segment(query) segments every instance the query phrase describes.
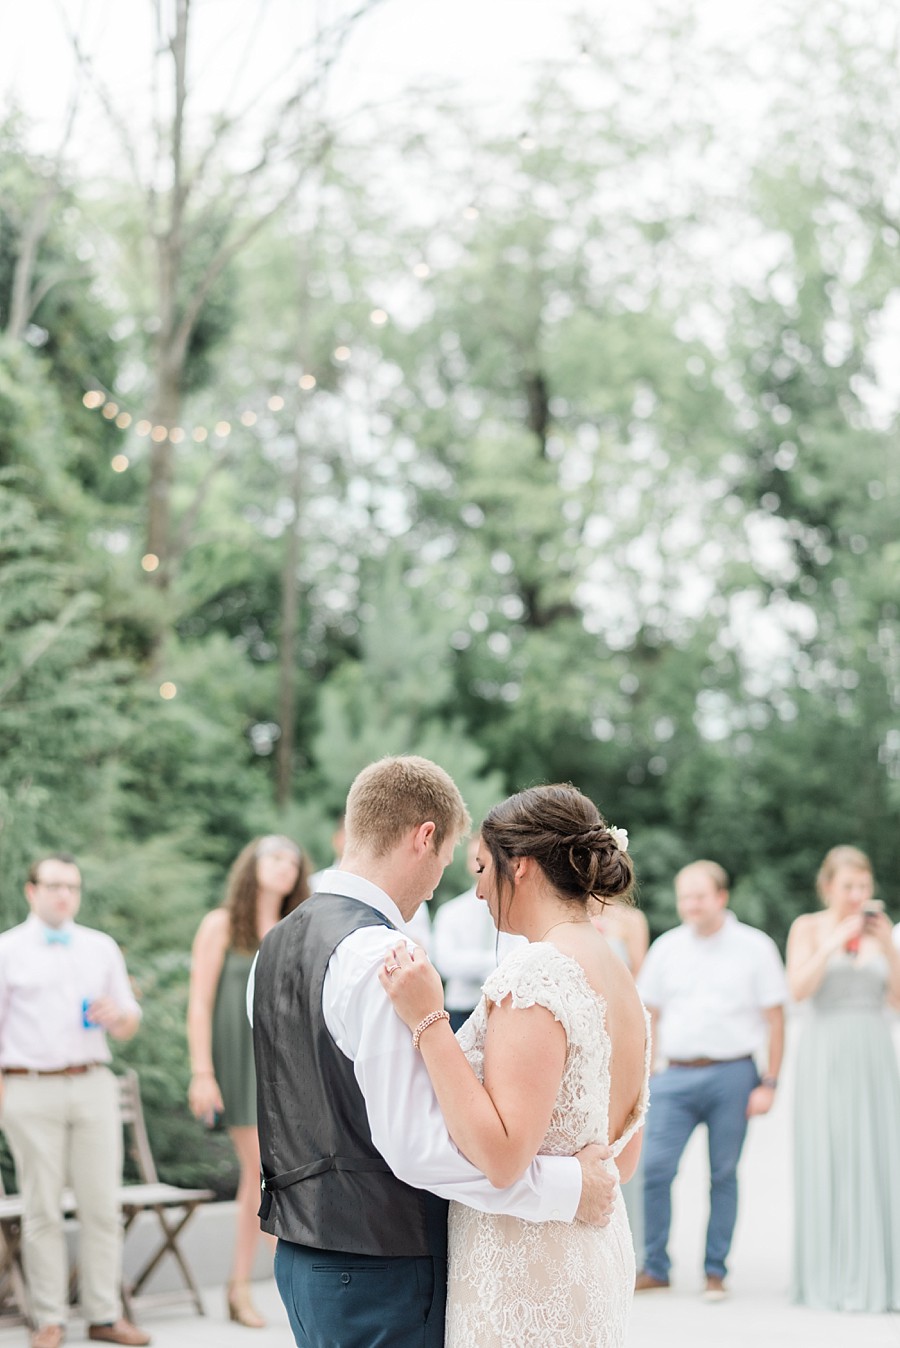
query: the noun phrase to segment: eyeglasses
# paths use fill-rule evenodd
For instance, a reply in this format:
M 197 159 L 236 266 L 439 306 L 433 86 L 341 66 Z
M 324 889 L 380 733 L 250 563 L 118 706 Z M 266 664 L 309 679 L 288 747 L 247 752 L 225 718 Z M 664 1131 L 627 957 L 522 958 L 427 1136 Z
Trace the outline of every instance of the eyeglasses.
M 75 894 L 80 894 L 82 890 L 81 885 L 68 882 L 49 882 L 38 879 L 35 883 L 40 886 L 52 892 L 55 892 L 67 890 Z

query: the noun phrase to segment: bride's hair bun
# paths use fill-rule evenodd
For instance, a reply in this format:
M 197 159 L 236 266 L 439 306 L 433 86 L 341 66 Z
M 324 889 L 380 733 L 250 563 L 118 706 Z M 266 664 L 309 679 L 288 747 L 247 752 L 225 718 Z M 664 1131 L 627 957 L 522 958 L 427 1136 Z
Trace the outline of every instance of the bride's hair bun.
M 510 887 L 512 878 L 511 857 L 533 857 L 562 896 L 583 901 L 592 896 L 606 900 L 629 895 L 634 882 L 633 865 L 622 841 L 627 837 L 621 830 L 611 830 L 591 800 L 568 783 L 526 789 L 495 806 L 482 824 L 481 835 L 492 856 L 501 887 Z

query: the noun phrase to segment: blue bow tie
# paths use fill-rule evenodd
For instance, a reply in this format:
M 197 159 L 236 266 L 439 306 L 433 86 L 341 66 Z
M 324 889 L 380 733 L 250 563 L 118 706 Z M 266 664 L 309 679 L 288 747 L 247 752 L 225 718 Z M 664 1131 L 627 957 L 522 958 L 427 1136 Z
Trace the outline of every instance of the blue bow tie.
M 71 942 L 71 931 L 51 928 L 45 928 L 44 937 L 47 944 L 58 944 L 68 946 Z

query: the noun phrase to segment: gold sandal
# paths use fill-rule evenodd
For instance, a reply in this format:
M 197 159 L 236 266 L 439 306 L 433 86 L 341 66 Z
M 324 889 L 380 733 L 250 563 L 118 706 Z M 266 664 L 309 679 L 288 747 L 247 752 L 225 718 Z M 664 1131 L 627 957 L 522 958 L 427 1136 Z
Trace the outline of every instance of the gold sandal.
M 250 1328 L 262 1328 L 266 1327 L 266 1321 L 255 1308 L 251 1298 L 250 1285 L 249 1281 L 233 1281 L 228 1284 L 227 1291 L 227 1304 L 229 1320 Z

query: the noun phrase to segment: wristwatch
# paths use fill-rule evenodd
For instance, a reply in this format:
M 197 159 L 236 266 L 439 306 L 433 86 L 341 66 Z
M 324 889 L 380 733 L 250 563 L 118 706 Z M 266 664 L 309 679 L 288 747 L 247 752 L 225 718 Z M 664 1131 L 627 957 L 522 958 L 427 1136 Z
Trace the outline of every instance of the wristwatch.
M 760 1084 L 765 1087 L 775 1090 L 778 1084 L 778 1078 L 774 1076 L 763 1076 L 761 1079 Z

